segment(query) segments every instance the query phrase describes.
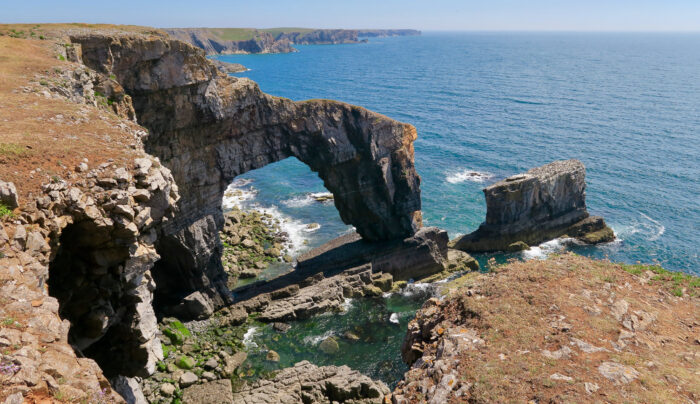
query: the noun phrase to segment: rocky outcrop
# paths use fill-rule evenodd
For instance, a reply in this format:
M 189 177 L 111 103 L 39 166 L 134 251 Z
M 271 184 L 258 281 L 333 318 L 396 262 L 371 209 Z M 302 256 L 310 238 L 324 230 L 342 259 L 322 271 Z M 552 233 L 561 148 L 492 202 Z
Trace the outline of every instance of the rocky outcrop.
M 402 357 L 411 367 L 394 390 L 392 400 L 394 404 L 466 402 L 519 402 L 523 401 L 552 402 L 647 402 L 663 397 L 666 402 L 694 402 L 700 397 L 696 380 L 700 365 L 698 347 L 696 314 L 700 304 L 698 278 L 688 275 L 672 274 L 659 267 L 640 265 L 622 265 L 565 254 L 542 261 L 512 262 L 486 273 L 470 273 L 445 285 L 441 291 L 445 298 L 428 300 L 409 324 L 402 350 Z
M 165 29 L 170 36 L 178 40 L 185 42 L 202 49 L 209 55 L 214 54 L 237 54 L 260 53 L 287 53 L 295 51 L 288 40 L 278 39 L 268 32 L 253 30 L 249 39 L 241 40 L 230 40 L 222 39 L 213 29 L 201 28 Z
M 391 30 L 376 29 L 372 30 L 322 29 L 309 30 L 281 29 L 259 29 L 173 28 L 165 30 L 170 36 L 204 50 L 207 55 L 226 54 L 271 53 L 287 53 L 296 51 L 291 45 L 328 44 L 348 44 L 366 42 L 361 37 L 404 36 L 411 35 L 420 35 L 420 31 L 403 29 Z M 245 38 L 235 40 L 225 39 L 229 37 Z
M 337 271 L 370 263 L 375 272 L 382 272 L 390 274 L 397 280 L 420 279 L 442 271 L 443 265 L 447 258 L 447 249 L 448 239 L 447 232 L 435 227 L 426 227 L 420 229 L 415 235 L 403 239 L 369 243 L 360 238 L 358 234 L 352 233 L 339 237 L 298 257 L 297 270 L 301 272 L 312 270 L 317 271 Z
M 484 189 L 487 207 L 486 221 L 473 233 L 461 237 L 451 242 L 454 248 L 469 252 L 515 251 L 565 235 L 575 237 L 584 242 L 600 242 L 613 240 L 615 236 L 600 217 L 589 217 L 585 201 L 585 168 L 581 162 L 576 160 L 554 162 L 505 179 Z
M 270 404 L 347 402 L 358 403 L 383 403 L 385 398 L 391 392 L 382 381 L 375 381 L 346 366 L 328 366 L 318 367 L 306 361 L 302 361 L 290 368 L 283 369 L 271 380 L 260 380 L 245 387 L 234 395 L 233 403 L 250 404 L 266 403 Z
M 139 122 L 151 131 L 145 142 L 146 150 L 157 156 L 171 171 L 180 188 L 179 215 L 161 227 L 156 249 L 162 257 L 153 272 L 157 285 L 156 300 L 162 308 L 172 305 L 197 290 L 202 290 L 215 306 L 225 303 L 229 297 L 220 258 L 221 244 L 217 233 L 223 223 L 221 204 L 224 190 L 233 178 L 242 173 L 291 156 L 297 157 L 317 172 L 334 196 L 334 201 L 343 222 L 354 225 L 362 238 L 371 242 L 411 237 L 421 227 L 419 178 L 413 164 L 413 142 L 416 137 L 416 129 L 362 108 L 326 100 L 296 102 L 266 95 L 252 81 L 224 76 L 204 57 L 204 53 L 182 42 L 155 36 L 115 35 L 73 35 L 72 41 L 81 45 L 83 63 L 99 72 L 114 75 L 132 98 Z

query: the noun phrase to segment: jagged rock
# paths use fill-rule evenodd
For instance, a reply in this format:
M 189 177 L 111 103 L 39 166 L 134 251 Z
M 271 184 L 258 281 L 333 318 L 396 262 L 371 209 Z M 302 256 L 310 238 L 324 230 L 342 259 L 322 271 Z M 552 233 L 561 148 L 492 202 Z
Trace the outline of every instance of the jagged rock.
M 135 379 L 122 376 L 116 376 L 111 382 L 113 388 L 123 397 L 127 404 L 148 404 L 148 403 L 138 383 Z
M 444 269 L 443 264 L 447 257 L 448 236 L 446 231 L 433 227 L 423 227 L 414 236 L 399 240 L 368 243 L 361 239 L 359 235 L 355 233 L 346 234 L 331 241 L 298 257 L 297 270 L 336 271 L 357 267 L 369 263 L 374 271 L 391 274 L 394 281 L 398 280 L 419 279 L 440 272 Z
M 451 247 L 468 252 L 514 251 L 524 249 L 526 245 L 533 245 L 568 234 L 588 243 L 610 241 L 612 232 L 601 218 L 589 218 L 585 202 L 585 168 L 581 162 L 576 160 L 567 160 L 554 162 L 505 179 L 484 189 L 487 207 L 486 221 L 482 223 L 477 231 L 458 238 L 451 243 Z
M 211 300 L 198 291 L 186 296 L 181 303 L 172 309 L 173 314 L 185 319 L 201 319 L 209 317 L 213 314 L 214 310 Z
M 234 394 L 234 402 L 247 404 L 270 403 L 321 403 L 336 402 L 369 403 L 382 403 L 384 399 L 390 392 L 387 386 L 382 382 L 373 380 L 345 366 L 330 366 L 318 367 L 304 361 L 297 363 L 294 367 L 282 369 L 272 380 L 260 380 L 245 386 L 238 392 Z
M 19 206 L 17 190 L 12 182 L 6 182 L 0 181 L 0 203 L 6 206 L 10 209 L 14 209 Z
M 230 355 L 224 352 L 221 353 L 222 358 L 224 361 L 224 365 L 223 370 L 224 374 L 228 376 L 233 375 L 235 371 L 247 358 L 247 353 L 243 351 L 239 351 L 232 355 Z
M 476 271 L 480 269 L 480 266 L 477 260 L 467 253 L 459 250 L 453 249 L 448 249 L 447 257 L 447 261 L 445 263 L 445 269 L 450 272 L 463 271 Z
M 188 387 L 183 390 L 183 403 L 192 404 L 211 404 L 215 403 L 220 404 L 229 404 L 234 402 L 232 390 L 231 381 L 226 379 L 209 382 Z
M 161 258 L 153 272 L 158 287 L 156 293 L 165 301 L 200 290 L 206 293 L 218 307 L 229 300 L 225 272 L 219 258 L 221 247 L 217 232 L 223 225 L 221 203 L 226 186 L 238 175 L 288 157 L 297 157 L 317 172 L 334 196 L 334 202 L 344 222 L 354 225 L 365 240 L 374 241 L 401 239 L 411 236 L 421 227 L 419 178 L 414 168 L 412 144 L 416 137 L 416 129 L 361 108 L 330 101 L 296 102 L 266 95 L 251 80 L 223 76 L 205 57 L 203 52 L 181 42 L 156 35 L 144 36 L 125 34 L 103 35 L 93 33 L 72 35 L 71 42 L 82 45 L 82 58 L 85 64 L 99 72 L 114 74 L 119 82 L 132 97 L 140 123 L 150 130 L 145 142 L 146 150 L 155 155 L 171 170 L 183 196 L 179 203 L 180 214 L 163 228 L 157 246 Z

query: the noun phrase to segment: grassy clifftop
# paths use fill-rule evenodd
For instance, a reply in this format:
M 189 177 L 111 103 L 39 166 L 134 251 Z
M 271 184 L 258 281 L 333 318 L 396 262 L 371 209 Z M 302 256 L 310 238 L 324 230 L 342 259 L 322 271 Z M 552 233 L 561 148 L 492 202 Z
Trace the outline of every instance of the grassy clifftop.
M 437 397 L 443 402 L 641 402 L 646 403 L 697 402 L 700 398 L 700 278 L 667 271 L 655 266 L 617 264 L 566 254 L 543 261 L 514 262 L 497 268 L 487 274 L 472 273 L 445 286 L 446 300 L 428 302 L 409 326 L 409 341 L 404 348 L 404 358 L 419 359 L 394 393 L 410 402 L 420 402 Z

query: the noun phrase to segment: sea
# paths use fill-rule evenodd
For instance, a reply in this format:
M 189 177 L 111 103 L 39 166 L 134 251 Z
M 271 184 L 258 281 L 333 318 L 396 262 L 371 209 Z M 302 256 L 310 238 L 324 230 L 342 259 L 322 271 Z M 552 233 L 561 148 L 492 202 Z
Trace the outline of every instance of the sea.
M 599 246 L 572 246 L 560 239 L 545 243 L 517 255 L 523 259 L 537 259 L 568 249 L 583 255 L 620 262 L 657 264 L 671 270 L 700 275 L 700 34 L 666 33 L 597 33 L 425 32 L 422 36 L 374 38 L 363 44 L 295 46 L 300 51 L 287 54 L 238 55 L 217 56 L 222 61 L 244 64 L 249 70 L 235 75 L 254 79 L 266 93 L 297 100 L 321 98 L 338 100 L 362 106 L 415 126 L 419 134 L 415 146 L 415 165 L 421 177 L 423 224 L 447 229 L 451 238 L 474 231 L 484 219 L 486 208 L 482 188 L 499 180 L 558 159 L 580 159 L 587 168 L 587 203 L 590 214 L 603 216 L 616 233 L 617 241 Z M 318 176 L 297 159 L 291 158 L 239 176 L 229 188 L 242 191 L 224 201 L 224 206 L 263 210 L 281 218 L 295 255 L 353 229 L 342 222 L 332 202 L 318 202 L 317 197 L 328 193 Z M 361 366 L 386 348 L 367 347 L 365 356 L 346 359 L 317 357 L 317 362 Z M 404 369 L 396 356 L 385 360 L 395 368 L 370 370 L 365 372 L 393 384 Z M 421 303 L 391 302 L 388 297 L 382 308 L 373 308 L 389 320 L 392 305 L 403 306 L 403 323 Z M 342 334 L 342 321 L 324 325 L 311 325 L 315 334 Z M 406 325 L 401 324 L 391 345 L 397 350 Z M 303 344 L 308 336 L 300 334 L 298 343 Z M 492 256 L 477 256 L 482 263 Z M 501 261 L 509 256 L 495 255 Z

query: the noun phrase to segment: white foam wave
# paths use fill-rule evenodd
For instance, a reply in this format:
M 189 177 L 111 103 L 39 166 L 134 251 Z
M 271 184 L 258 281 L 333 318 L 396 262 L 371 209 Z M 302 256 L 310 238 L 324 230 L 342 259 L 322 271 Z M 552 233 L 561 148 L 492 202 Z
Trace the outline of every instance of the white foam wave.
M 526 250 L 522 251 L 522 255 L 525 260 L 536 259 L 545 259 L 551 254 L 563 250 L 567 246 L 572 244 L 576 242 L 576 240 L 572 238 L 560 238 L 552 240 L 543 243 L 537 246 L 533 246 Z
M 486 172 L 482 172 L 471 170 L 464 169 L 459 171 L 451 171 L 446 173 L 446 180 L 448 183 L 455 184 L 462 183 L 467 181 L 481 183 L 493 178 L 493 174 Z
M 283 202 L 286 206 L 295 208 L 299 208 L 309 206 L 315 203 L 323 203 L 327 202 L 332 201 L 332 194 L 329 192 L 319 192 L 315 193 L 310 193 L 303 195 L 294 197 L 288 200 Z
M 294 219 L 284 214 L 275 206 L 267 207 L 263 207 L 259 205 L 252 205 L 253 209 L 262 213 L 268 214 L 278 221 L 278 224 L 281 232 L 286 233 L 288 238 L 285 244 L 285 248 L 293 255 L 298 253 L 306 248 L 305 240 L 307 240 L 305 234 L 318 229 L 310 230 L 308 229 L 308 225 L 296 219 Z
M 349 312 L 350 310 L 353 306 L 353 299 L 351 298 L 344 298 L 344 301 L 341 307 L 343 311 L 342 312 L 343 314 Z
M 658 221 L 641 212 L 638 212 L 640 216 L 643 220 L 633 219 L 630 224 L 619 226 L 615 232 L 617 238 L 623 240 L 628 238 L 633 235 L 638 234 L 643 237 L 645 237 L 647 241 L 657 241 L 665 232 L 665 226 Z
M 251 184 L 253 180 L 247 179 L 236 179 L 228 186 L 224 193 L 224 196 L 222 202 L 222 206 L 224 210 L 230 210 L 234 208 L 242 209 L 246 203 L 252 201 L 256 196 L 258 191 L 253 187 L 251 186 L 246 189 L 242 188 Z
M 313 336 L 308 336 L 303 339 L 303 342 L 308 345 L 315 346 L 319 344 L 324 340 L 327 338 L 335 335 L 335 331 L 330 330 L 320 335 Z
M 258 346 L 253 340 L 253 339 L 256 334 L 258 330 L 258 328 L 254 326 L 250 328 L 249 328 L 244 335 L 243 338 L 242 342 L 246 348 L 255 348 Z
M 399 317 L 397 313 L 392 313 L 390 316 L 389 321 L 394 324 L 399 324 Z

